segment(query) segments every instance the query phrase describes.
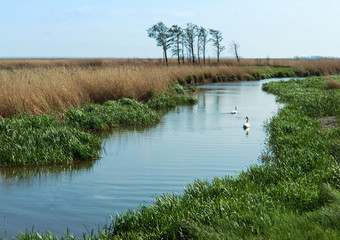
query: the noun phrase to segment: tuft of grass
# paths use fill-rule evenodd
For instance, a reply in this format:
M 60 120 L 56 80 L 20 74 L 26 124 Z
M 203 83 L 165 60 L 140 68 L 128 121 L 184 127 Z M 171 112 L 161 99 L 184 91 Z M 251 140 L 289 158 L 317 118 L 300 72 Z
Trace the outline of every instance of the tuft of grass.
M 326 80 L 326 88 L 329 89 L 340 89 L 340 82 L 335 79 L 331 77 L 327 77 Z
M 51 116 L 45 115 L 35 116 L 24 114 L 15 117 L 0 120 L 0 166 L 18 166 L 56 164 L 70 164 L 77 160 L 95 159 L 99 157 L 99 151 L 101 144 L 99 139 L 93 135 L 81 131 L 77 129 L 63 124 Z
M 176 95 L 166 93 L 161 95 L 160 95 L 154 99 L 150 100 L 147 104 L 152 109 L 159 110 L 163 109 L 167 110 L 173 108 L 177 105 L 192 105 L 197 103 L 197 99 L 193 97 L 183 94 L 174 94 Z
M 151 109 L 146 105 L 139 102 L 135 100 L 127 98 L 124 98 L 117 101 L 108 101 L 101 105 L 99 104 L 92 104 L 79 108 L 71 109 L 66 112 L 64 118 L 65 123 L 72 126 L 85 130 L 102 130 L 111 127 L 119 125 L 123 125 L 127 126 L 132 125 L 148 125 L 159 121 L 160 117 L 155 111 Z

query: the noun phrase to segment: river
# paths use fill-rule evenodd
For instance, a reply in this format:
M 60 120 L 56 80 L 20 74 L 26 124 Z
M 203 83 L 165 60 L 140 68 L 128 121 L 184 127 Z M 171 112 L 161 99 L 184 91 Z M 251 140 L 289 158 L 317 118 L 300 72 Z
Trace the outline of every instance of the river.
M 155 194 L 160 195 L 167 192 L 182 193 L 186 185 L 197 179 L 211 179 L 228 175 L 235 176 L 250 165 L 259 163 L 258 158 L 263 150 L 266 135 L 263 128 L 264 121 L 274 115 L 279 107 L 274 96 L 262 91 L 262 83 L 278 79 L 268 79 L 268 80 L 245 82 L 217 83 L 199 86 L 197 94 L 198 105 L 177 107 L 165 115 L 157 125 L 145 128 L 116 129 L 101 135 L 103 145 L 102 156 L 100 160 L 70 167 L 20 168 L 12 168 L 0 169 L 0 237 L 15 237 L 18 232 L 34 228 L 40 232 L 49 230 L 59 236 L 63 236 L 68 227 L 77 237 L 86 231 L 85 226 L 90 230 L 96 225 L 110 221 L 110 216 L 137 207 L 142 203 L 151 203 Z M 251 130 L 245 132 L 242 127 L 248 115 Z M 232 115 L 235 105 L 238 109 L 238 115 Z

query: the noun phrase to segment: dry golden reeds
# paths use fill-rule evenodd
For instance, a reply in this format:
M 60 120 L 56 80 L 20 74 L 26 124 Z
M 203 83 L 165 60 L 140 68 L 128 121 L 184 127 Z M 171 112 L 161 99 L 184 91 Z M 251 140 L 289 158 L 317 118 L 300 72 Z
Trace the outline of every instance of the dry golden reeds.
M 235 59 L 221 59 L 218 65 L 215 59 L 205 61 L 208 65 L 198 65 L 184 64 L 178 65 L 175 59 L 169 60 L 169 66 L 165 66 L 161 59 L 0 59 L 0 117 L 7 117 L 25 111 L 32 114 L 51 113 L 61 113 L 67 109 L 80 106 L 91 102 L 102 103 L 108 100 L 126 97 L 136 98 L 140 100 L 146 99 L 150 95 L 154 96 L 165 90 L 171 82 L 185 78 L 191 75 L 198 78 L 201 84 L 219 75 L 231 79 L 243 79 L 248 75 L 253 75 L 259 70 L 253 66 L 265 66 L 270 70 L 269 66 L 291 66 L 294 70 L 315 71 L 322 69 L 332 74 L 340 72 L 340 59 L 321 59 L 315 60 L 301 59 L 242 59 L 239 65 Z
M 0 70 L 0 115 L 4 117 L 10 116 L 24 111 L 34 114 L 61 112 L 69 108 L 76 107 L 92 102 L 101 103 L 111 99 L 118 99 L 124 97 L 130 97 L 141 98 L 148 91 L 152 91 L 157 94 L 164 90 L 169 84 L 171 79 L 167 71 L 162 71 L 162 68 L 156 68 L 146 69 L 139 67 L 129 67 L 125 67 L 109 68 L 108 67 L 98 68 L 72 68 L 60 67 L 46 68 L 22 69 L 12 71 L 4 70 Z
M 54 66 L 47 67 L 24 68 L 11 70 L 0 69 L 0 116 L 7 117 L 25 111 L 32 114 L 51 113 L 60 113 L 69 108 L 78 107 L 91 102 L 98 103 L 102 103 L 108 100 L 129 97 L 143 100 L 148 92 L 152 92 L 152 95 L 157 95 L 166 89 L 170 83 L 177 79 L 190 75 L 201 76 L 201 82 L 205 82 L 203 78 L 211 78 L 218 74 L 226 76 L 233 75 L 237 76 L 242 74 L 243 70 L 238 67 L 228 66 L 221 67 L 215 66 L 200 66 L 184 65 L 176 66 L 132 65 L 102 66 L 98 67 Z
M 340 89 L 340 82 L 331 77 L 327 77 L 326 80 L 326 88 L 329 89 Z
M 303 59 L 299 60 L 294 60 L 290 65 L 293 69 L 303 71 L 301 72 L 307 71 L 311 72 L 313 76 L 314 74 L 321 75 L 327 74 L 332 75 L 338 74 L 340 71 L 340 59 Z

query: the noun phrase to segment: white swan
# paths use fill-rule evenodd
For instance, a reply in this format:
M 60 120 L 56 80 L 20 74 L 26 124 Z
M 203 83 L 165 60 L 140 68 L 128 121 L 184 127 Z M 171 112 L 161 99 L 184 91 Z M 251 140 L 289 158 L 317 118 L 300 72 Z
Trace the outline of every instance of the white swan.
M 250 128 L 249 119 L 248 117 L 244 118 L 247 119 L 246 123 L 244 123 L 243 128 L 246 129 Z
M 230 113 L 232 114 L 237 114 L 237 107 L 235 107 L 235 110 Z

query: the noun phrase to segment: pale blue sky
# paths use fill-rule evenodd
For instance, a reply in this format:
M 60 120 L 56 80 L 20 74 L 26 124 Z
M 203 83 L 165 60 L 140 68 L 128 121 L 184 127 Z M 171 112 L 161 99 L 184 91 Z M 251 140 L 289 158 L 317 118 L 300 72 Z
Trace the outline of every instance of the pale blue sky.
M 150 0 L 6 0 L 0 0 L 0 57 L 88 57 L 149 58 L 162 57 L 162 50 L 156 46 L 155 41 L 147 37 L 146 30 L 157 22 L 162 21 L 169 26 L 176 24 L 184 27 L 189 22 L 208 28 L 213 28 L 222 31 L 225 46 L 233 39 L 240 44 L 240 55 L 247 58 L 286 57 L 318 55 L 340 57 L 340 0 L 334 0 L 174 0 L 170 1 Z M 214 57 L 214 53 L 210 48 L 207 55 Z M 224 51 L 221 56 L 229 56 L 230 52 Z

